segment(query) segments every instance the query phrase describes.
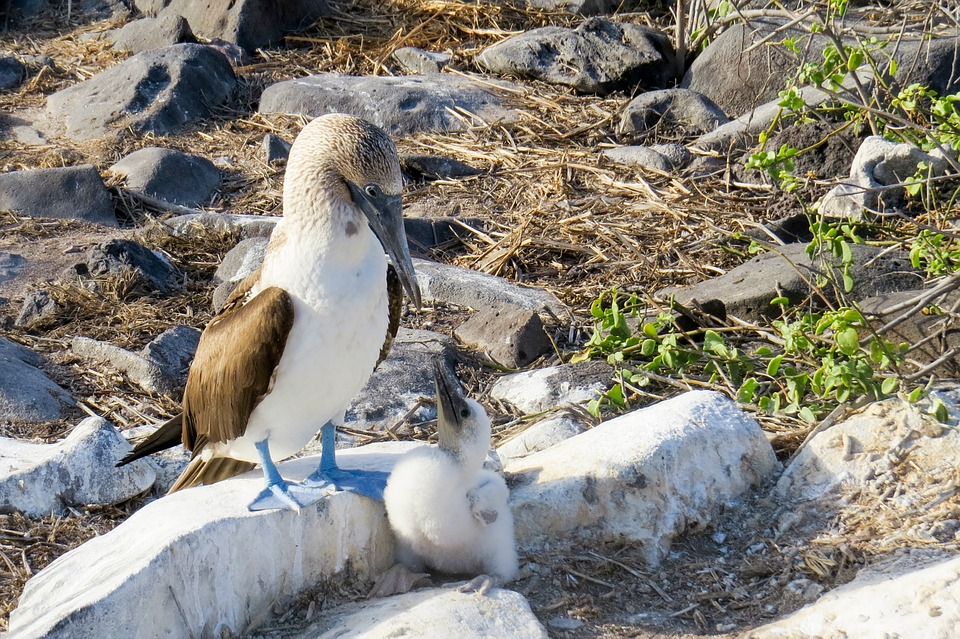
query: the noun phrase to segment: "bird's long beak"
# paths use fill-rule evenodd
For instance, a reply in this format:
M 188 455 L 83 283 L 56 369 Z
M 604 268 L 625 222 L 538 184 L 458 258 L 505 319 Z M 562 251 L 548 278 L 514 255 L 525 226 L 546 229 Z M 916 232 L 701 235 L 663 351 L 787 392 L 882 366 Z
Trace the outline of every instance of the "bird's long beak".
M 459 440 L 464 417 L 470 415 L 470 409 L 465 400 L 465 394 L 459 382 L 446 365 L 440 360 L 435 358 L 433 362 L 436 384 L 436 397 L 439 443 L 441 447 L 449 447 L 451 439 L 455 441 Z
M 376 197 L 367 194 L 365 190 L 348 181 L 346 181 L 354 201 L 367 217 L 370 227 L 381 243 L 385 251 L 389 255 L 398 271 L 401 283 L 406 293 L 419 310 L 422 305 L 421 294 L 409 251 L 403 223 L 401 197 L 382 194 Z

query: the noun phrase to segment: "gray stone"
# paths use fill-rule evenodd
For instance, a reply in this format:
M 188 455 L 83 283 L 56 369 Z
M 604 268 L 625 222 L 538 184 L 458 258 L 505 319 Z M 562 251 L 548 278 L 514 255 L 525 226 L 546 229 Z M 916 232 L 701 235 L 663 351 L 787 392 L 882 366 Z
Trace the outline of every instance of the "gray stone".
M 71 167 L 24 170 L 0 174 L 0 210 L 14 210 L 31 217 L 45 217 L 65 219 L 79 219 L 103 225 L 118 226 L 112 200 L 96 168 L 92 164 Z
M 407 415 L 422 398 L 433 398 L 435 394 L 435 383 L 431 361 L 437 356 L 452 366 L 456 359 L 456 348 L 451 339 L 445 335 L 430 331 L 401 328 L 387 358 L 374 372 L 364 387 L 350 405 L 346 413 L 345 421 L 350 427 L 364 430 L 381 431 L 387 430 L 406 416 L 410 424 L 419 424 L 436 418 L 436 409 L 432 401 L 416 410 L 412 415 Z
M 455 336 L 467 346 L 481 351 L 497 363 L 508 368 L 520 368 L 529 364 L 542 355 L 553 351 L 553 345 L 546 333 L 542 321 L 536 312 L 519 308 L 504 307 L 504 308 L 482 308 L 453 331 Z
M 877 315 L 881 318 L 878 326 L 908 312 L 908 317 L 885 333 L 884 337 L 895 343 L 905 343 L 917 346 L 910 351 L 910 358 L 925 366 L 940 360 L 940 365 L 930 369 L 942 378 L 960 376 L 960 358 L 955 357 L 943 359 L 945 354 L 955 349 L 960 349 L 960 325 L 956 313 L 960 308 L 960 291 L 933 296 L 924 305 L 924 309 L 918 312 L 910 312 L 920 299 L 930 293 L 931 288 L 890 293 L 866 298 L 858 303 L 865 316 Z M 887 310 L 904 304 L 908 305 L 892 313 Z M 925 312 L 934 307 L 946 312 Z
M 184 449 L 181 444 L 151 455 L 143 459 L 154 471 L 156 478 L 150 491 L 151 495 L 162 496 L 166 494 L 185 469 L 192 456 L 190 452 Z M 131 444 L 135 444 L 141 439 L 153 434 L 157 429 L 159 425 L 145 425 L 127 429 L 121 432 L 122 436 Z
M 635 7 L 639 8 L 641 5 L 631 0 L 626 1 L 620 0 L 525 0 L 525 4 L 530 7 L 577 14 L 586 16 L 591 15 L 612 14 L 620 10 L 624 10 Z
M 261 113 L 277 113 L 298 114 L 313 118 L 327 113 L 340 112 L 363 118 L 384 129 L 391 135 L 400 136 L 423 132 L 447 132 L 464 130 L 474 123 L 500 124 L 514 122 L 518 117 L 497 91 L 496 84 L 479 82 L 451 74 L 434 74 L 393 77 L 352 76 L 330 73 L 282 81 L 266 87 L 261 97 L 259 109 Z M 512 85 L 501 83 L 508 91 Z
M 505 470 L 509 472 L 514 462 L 566 440 L 587 430 L 587 426 L 571 412 L 549 417 L 528 427 L 519 434 L 509 439 L 500 445 L 496 451 L 504 466 Z
M 38 367 L 43 362 L 40 356 L 0 336 L 0 421 L 30 423 L 40 423 L 53 421 L 61 418 L 65 407 L 75 406 L 75 402 L 69 393 L 52 381 Z
M 708 96 L 726 112 L 733 115 L 745 114 L 764 102 L 774 100 L 804 61 L 822 62 L 822 51 L 833 42 L 824 34 L 812 34 L 796 26 L 777 33 L 774 38 L 759 46 L 754 46 L 784 24 L 782 20 L 763 18 L 746 23 L 738 21 L 728 27 L 700 54 L 688 70 L 681 85 Z M 915 40 L 899 37 L 896 42 L 873 55 L 880 69 L 886 68 L 887 56 L 892 54 L 897 64 L 896 83 L 903 87 L 913 82 L 929 85 L 941 94 L 952 93 L 960 86 L 960 76 L 955 72 L 960 65 L 960 48 L 955 37 Z M 780 43 L 787 37 L 795 38 L 801 54 L 792 53 Z
M 649 147 L 641 146 L 627 146 L 607 149 L 603 151 L 602 156 L 611 162 L 618 164 L 649 169 L 665 173 L 670 172 L 673 168 L 672 162 L 665 156 Z
M 173 203 L 190 207 L 202 204 L 209 200 L 221 183 L 221 174 L 211 161 L 203 157 L 187 154 L 176 150 L 153 147 L 149 147 L 131 153 L 109 168 L 111 172 L 124 177 L 127 188 Z
M 402 47 L 392 52 L 392 57 L 409 73 L 418 74 L 439 73 L 449 64 L 452 58 L 450 54 L 428 51 L 414 47 Z
M 0 437 L 0 513 L 20 512 L 30 517 L 65 514 L 67 506 L 106 505 L 119 503 L 145 491 L 154 483 L 155 475 L 149 465 L 140 460 L 120 469 L 115 468 L 115 463 L 130 450 L 130 445 L 109 422 L 99 417 L 89 417 L 76 426 L 67 438 L 55 444 L 36 444 Z
M 0 283 L 10 281 L 16 279 L 24 270 L 27 264 L 27 260 L 20 255 L 12 253 L 0 252 Z
M 839 265 L 839 259 L 829 255 L 822 260 L 807 255 L 805 244 L 790 244 L 759 255 L 722 275 L 691 286 L 665 288 L 655 294 L 662 299 L 674 298 L 681 305 L 688 306 L 695 300 L 702 304 L 717 300 L 722 302 L 726 313 L 743 319 L 752 320 L 779 314 L 779 306 L 771 306 L 770 301 L 782 295 L 792 304 L 798 304 L 809 298 L 816 304 L 824 304 L 811 285 L 816 283 L 817 274 L 830 271 L 828 264 Z M 911 265 L 909 256 L 901 251 L 886 251 L 880 247 L 856 244 L 851 247 L 854 262 L 850 270 L 855 286 L 846 296 L 855 301 L 883 293 L 916 288 L 923 283 L 923 274 Z M 835 292 L 828 286 L 821 289 L 831 303 L 837 301 Z M 839 269 L 833 268 L 834 281 L 840 281 Z
M 55 316 L 61 307 L 56 301 L 52 299 L 46 291 L 40 290 L 31 293 L 26 296 L 23 302 L 18 316 L 14 322 L 16 326 L 27 326 L 38 320 Z
M 288 157 L 292 144 L 281 138 L 268 132 L 264 137 L 262 144 L 264 159 L 267 164 L 272 164 L 286 161 Z
M 672 75 L 673 50 L 669 40 L 663 33 L 641 25 L 615 22 L 602 18 L 589 18 L 575 29 L 552 26 L 538 28 L 512 37 L 487 48 L 477 57 L 478 63 L 493 73 L 532 78 L 571 87 L 583 93 L 607 94 L 619 90 L 633 90 L 638 86 L 646 90 L 664 88 Z
M 782 109 L 779 105 L 780 97 L 775 98 L 753 109 L 701 136 L 694 142 L 694 146 L 703 150 L 727 152 L 732 148 L 744 148 L 754 145 L 760 132 L 768 130 L 773 122 L 781 115 Z M 813 108 L 836 101 L 835 96 L 830 92 L 810 86 L 804 86 L 799 91 L 800 97 L 806 105 Z M 875 81 L 870 71 L 857 71 L 856 78 L 868 93 L 872 91 Z M 848 75 L 842 84 L 842 91 L 849 92 L 854 90 L 856 83 L 853 76 Z
M 150 133 L 166 135 L 185 123 L 206 117 L 231 96 L 237 84 L 237 80 L 226 58 L 216 50 L 200 44 L 180 44 L 139 53 L 85 81 L 51 95 L 47 102 L 47 114 L 52 124 L 66 123 L 65 134 L 72 139 L 83 140 L 99 137 L 128 127 L 136 134 Z
M 303 629 L 292 629 L 279 635 L 272 633 L 261 637 L 275 639 L 424 639 L 448 638 L 467 639 L 547 639 L 548 635 L 531 611 L 527 600 L 518 593 L 502 589 L 492 589 L 484 596 L 478 596 L 474 593 L 461 593 L 449 588 L 429 588 L 397 596 L 347 604 L 324 611 L 321 620 Z M 254 635 L 253 639 L 261 639 L 260 635 Z
M 0 139 L 14 141 L 27 146 L 36 146 L 48 144 L 45 138 L 38 130 L 33 127 L 31 122 L 20 117 L 15 117 L 8 114 L 0 114 Z
M 921 549 L 904 549 L 890 559 L 882 560 L 860 570 L 854 580 L 829 592 L 814 603 L 784 618 L 747 632 L 743 639 L 798 639 L 812 637 L 825 639 L 907 637 L 924 637 L 946 639 L 956 636 L 960 621 L 960 557 Z
M 279 218 L 246 214 L 203 213 L 189 213 L 164 220 L 162 224 L 167 228 L 170 234 L 176 237 L 189 237 L 199 231 L 226 233 L 237 232 L 241 238 L 260 237 L 269 237 Z
M 617 129 L 618 136 L 622 139 L 631 139 L 646 133 L 653 129 L 681 132 L 684 136 L 699 135 L 709 132 L 730 121 L 724 112 L 707 97 L 690 90 L 675 88 L 642 93 L 631 101 L 623 111 Z
M 877 136 L 870 136 L 864 140 L 853 160 L 849 178 L 832 189 L 823 198 L 818 208 L 819 212 L 828 216 L 861 220 L 865 210 L 870 213 L 881 213 L 886 210 L 902 207 L 905 201 L 905 189 L 898 185 L 916 174 L 919 162 L 925 162 L 932 176 L 940 176 L 950 167 L 946 160 L 932 155 L 909 143 L 896 143 Z
M 0 90 L 12 89 L 18 86 L 26 76 L 26 69 L 20 61 L 12 57 L 0 56 Z
M 400 154 L 401 169 L 412 179 L 421 180 L 453 179 L 482 174 L 481 170 L 455 159 L 428 155 L 408 154 Z
M 611 542 L 639 547 L 650 565 L 656 565 L 666 554 L 673 539 L 694 527 L 706 525 L 722 506 L 766 479 L 777 466 L 775 454 L 756 421 L 740 410 L 735 403 L 716 392 L 693 391 L 617 417 L 579 435 L 516 462 L 507 478 L 512 490 L 510 502 L 515 518 L 519 547 L 530 550 L 549 544 L 580 542 L 590 545 Z
M 162 373 L 171 380 L 175 381 L 178 388 L 184 387 L 189 367 L 197 348 L 201 333 L 198 329 L 184 325 L 178 325 L 166 330 L 146 345 L 139 354 L 143 357 L 156 364 Z
M 176 44 L 195 42 L 196 40 L 187 21 L 180 14 L 168 14 L 163 16 L 142 18 L 131 22 L 118 29 L 108 32 L 107 38 L 112 41 L 115 50 L 137 52 L 153 49 L 157 49 Z
M 181 491 L 147 504 L 112 531 L 97 536 L 57 559 L 27 582 L 17 608 L 11 614 L 9 632 L 20 639 L 43 637 L 149 637 L 166 628 L 174 637 L 245 636 L 252 622 L 264 619 L 276 602 L 285 602 L 322 582 L 352 578 L 369 579 L 393 564 L 394 544 L 382 503 L 348 492 L 337 492 L 298 513 L 276 510 L 251 513 L 246 507 L 263 488 L 262 472 L 256 470 L 223 482 Z M 345 467 L 389 471 L 398 456 L 416 444 L 400 442 L 340 451 L 338 461 Z M 288 461 L 279 466 L 283 477 L 299 481 L 318 468 L 319 457 Z
M 107 363 L 114 369 L 126 375 L 131 381 L 147 391 L 173 397 L 183 388 L 179 384 L 180 377 L 170 375 L 155 361 L 111 344 L 78 335 L 71 340 L 71 350 L 79 357 L 101 363 Z
M 219 283 L 226 282 L 238 282 L 257 270 L 262 263 L 269 239 L 265 237 L 252 237 L 241 241 L 225 255 L 214 275 L 214 281 Z
M 404 226 L 409 246 L 412 254 L 422 253 L 433 248 L 448 248 L 461 244 L 464 237 L 470 237 L 471 231 L 464 226 L 476 229 L 482 228 L 483 222 L 478 218 L 459 218 L 442 216 L 444 217 L 426 218 L 404 217 Z
M 491 387 L 491 396 L 499 400 L 509 402 L 525 413 L 537 413 L 559 407 L 585 403 L 600 396 L 610 388 L 614 374 L 613 368 L 605 362 L 596 360 L 572 364 L 566 364 L 511 374 L 502 377 Z
M 174 292 L 181 287 L 180 274 L 174 265 L 166 258 L 131 240 L 112 240 L 96 245 L 89 250 L 85 265 L 86 273 L 77 273 L 94 277 L 123 275 L 132 277 L 132 285 L 143 289 L 145 293 L 156 291 L 165 294 Z
M 414 259 L 414 265 L 424 301 L 439 301 L 477 309 L 486 308 L 501 308 L 509 306 L 540 312 L 545 310 L 558 318 L 569 316 L 569 310 L 551 293 L 542 289 L 521 287 L 501 278 L 465 268 L 424 260 Z
M 180 15 L 186 19 L 196 35 L 209 40 L 221 39 L 227 42 L 236 44 L 251 53 L 281 42 L 285 33 L 304 28 L 330 12 L 326 0 L 211 0 L 201 3 L 190 0 L 136 0 L 135 4 L 139 10 L 148 15 L 157 14 L 161 16 Z
M 660 154 L 666 158 L 674 169 L 681 169 L 686 167 L 693 161 L 693 155 L 687 147 L 681 144 L 675 143 L 651 145 L 650 149 Z

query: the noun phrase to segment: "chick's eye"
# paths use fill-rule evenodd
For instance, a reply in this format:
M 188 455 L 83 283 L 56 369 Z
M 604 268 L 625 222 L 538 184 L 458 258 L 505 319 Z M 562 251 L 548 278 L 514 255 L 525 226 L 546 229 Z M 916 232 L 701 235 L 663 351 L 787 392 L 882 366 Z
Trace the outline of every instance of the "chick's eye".
M 467 408 L 462 408 L 460 412 L 460 416 L 463 418 L 468 418 L 470 415 L 470 410 Z
M 372 198 L 376 198 L 380 196 L 381 192 L 378 186 L 374 184 L 370 184 L 365 187 L 365 193 Z

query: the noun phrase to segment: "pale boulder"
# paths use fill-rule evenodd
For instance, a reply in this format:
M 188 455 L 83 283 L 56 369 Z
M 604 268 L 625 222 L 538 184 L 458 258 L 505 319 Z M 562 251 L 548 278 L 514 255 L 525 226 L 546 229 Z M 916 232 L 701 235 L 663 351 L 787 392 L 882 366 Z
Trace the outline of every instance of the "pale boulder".
M 521 548 L 535 548 L 562 540 L 592 543 L 611 541 L 640 543 L 650 564 L 657 564 L 665 555 L 673 538 L 690 528 L 707 523 L 719 508 L 767 478 L 778 467 L 774 452 L 756 421 L 741 411 L 732 401 L 715 392 L 694 391 L 615 418 L 579 435 L 516 462 L 508 474 L 518 542 Z

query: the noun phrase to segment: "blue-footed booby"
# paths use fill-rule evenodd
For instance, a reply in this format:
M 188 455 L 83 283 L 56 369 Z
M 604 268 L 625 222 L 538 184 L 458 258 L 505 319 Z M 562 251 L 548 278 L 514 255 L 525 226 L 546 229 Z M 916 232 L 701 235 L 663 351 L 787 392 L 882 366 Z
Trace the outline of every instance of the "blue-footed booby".
M 491 430 L 490 421 L 482 405 L 465 396 L 458 381 L 443 363 L 435 361 L 438 420 L 438 445 L 418 448 L 402 456 L 390 474 L 384 494 L 384 501 L 391 527 L 397 539 L 399 562 L 408 569 L 418 571 L 428 568 L 449 574 L 478 576 L 461 589 L 485 593 L 491 586 L 504 584 L 516 578 L 518 567 L 513 518 L 508 505 L 508 489 L 503 477 L 482 467 L 490 446 Z M 373 591 L 375 595 L 393 594 L 397 590 L 381 580 Z
M 181 413 L 136 447 L 121 464 L 183 442 L 193 458 L 169 492 L 230 477 L 262 464 L 267 486 L 249 509 L 299 508 L 315 501 L 332 487 L 351 490 L 380 499 L 387 474 L 339 469 L 335 460 L 335 423 L 341 423 L 348 405 L 389 350 L 398 328 L 404 290 L 419 309 L 421 301 L 400 213 L 402 180 L 396 149 L 386 133 L 366 121 L 341 113 L 316 118 L 301 131 L 290 151 L 283 188 L 283 215 L 272 233 L 261 268 L 242 281 L 204 331 L 188 375 Z M 296 454 L 315 434 L 320 424 L 322 439 L 321 465 L 303 484 L 282 479 L 274 461 Z

